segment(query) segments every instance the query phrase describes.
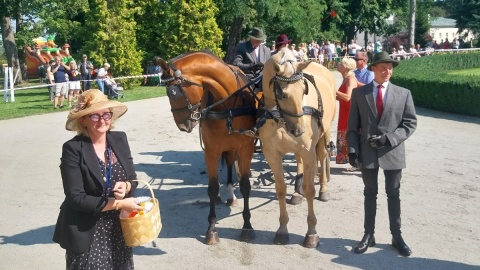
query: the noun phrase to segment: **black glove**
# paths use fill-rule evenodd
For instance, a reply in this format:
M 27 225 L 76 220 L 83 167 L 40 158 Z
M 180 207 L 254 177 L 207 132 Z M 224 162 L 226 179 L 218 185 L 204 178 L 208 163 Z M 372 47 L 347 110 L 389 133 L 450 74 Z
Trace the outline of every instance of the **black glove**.
M 349 158 L 349 162 L 351 166 L 356 168 L 360 168 L 360 159 L 358 154 L 356 153 L 350 153 L 348 154 Z
M 262 62 L 258 62 L 260 63 L 252 64 L 251 69 L 252 71 L 263 70 L 264 64 Z
M 386 136 L 384 135 L 373 135 L 375 136 L 371 136 L 368 140 L 371 147 L 376 149 L 380 149 L 388 145 L 388 141 Z

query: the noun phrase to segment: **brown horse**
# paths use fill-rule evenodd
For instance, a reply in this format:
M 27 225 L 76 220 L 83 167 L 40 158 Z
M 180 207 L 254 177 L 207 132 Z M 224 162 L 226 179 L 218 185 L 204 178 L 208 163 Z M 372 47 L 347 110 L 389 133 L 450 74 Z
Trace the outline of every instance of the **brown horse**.
M 304 173 L 303 187 L 308 206 L 308 214 L 307 218 L 308 230 L 303 243 L 304 247 L 316 247 L 320 241 L 316 231 L 316 218 L 313 207 L 313 200 L 315 195 L 314 178 L 317 168 L 317 158 L 321 165 L 319 198 L 323 201 L 328 200 L 327 179 L 329 172 L 328 158 L 326 144 L 330 139 L 330 125 L 334 118 L 336 102 L 335 97 L 335 81 L 330 71 L 321 65 L 313 62 L 298 63 L 290 50 L 285 48 L 270 58 L 265 64 L 263 72 L 263 86 L 265 106 L 264 111 L 265 124 L 259 129 L 259 135 L 263 145 L 263 152 L 275 178 L 275 185 L 280 208 L 280 226 L 276 234 L 274 242 L 278 244 L 286 244 L 289 240 L 287 225 L 289 217 L 286 208 L 286 188 L 282 160 L 283 156 L 287 153 L 294 153 L 300 166 L 303 165 Z
M 246 130 L 250 130 L 255 124 L 255 100 L 252 92 L 246 86 L 248 79 L 239 69 L 225 64 L 221 59 L 208 52 L 200 51 L 185 54 L 174 58 L 167 63 L 159 57 L 157 61 L 163 71 L 162 79 L 166 82 L 168 95 L 173 116 L 178 128 L 186 132 L 191 132 L 198 122 L 200 122 L 202 139 L 204 146 L 204 154 L 209 178 L 208 193 L 210 201 L 209 224 L 205 240 L 206 244 L 216 244 L 220 240 L 215 226 L 216 220 L 215 205 L 219 192 L 218 169 L 218 162 L 221 156 L 226 158 L 228 179 L 227 184 L 228 195 L 227 204 L 236 205 L 232 177 L 232 169 L 233 163 L 237 158 L 240 177 L 240 190 L 244 200 L 243 218 L 244 222 L 240 238 L 243 241 L 250 241 L 256 236 L 250 221 L 251 215 L 249 207 L 249 201 L 251 186 L 249 179 L 250 168 L 254 150 L 254 138 L 243 134 Z

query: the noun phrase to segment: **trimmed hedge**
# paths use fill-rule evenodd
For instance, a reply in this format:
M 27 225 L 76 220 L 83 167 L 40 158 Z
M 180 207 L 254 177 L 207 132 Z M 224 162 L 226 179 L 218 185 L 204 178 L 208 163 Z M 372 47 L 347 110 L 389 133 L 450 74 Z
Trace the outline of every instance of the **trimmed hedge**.
M 395 68 L 391 81 L 396 84 L 411 90 L 415 105 L 440 111 L 475 116 L 480 116 L 480 76 L 468 75 L 451 75 L 446 72 L 453 70 L 480 68 L 480 53 L 458 53 L 456 54 L 444 54 L 428 56 L 401 61 L 397 68 Z

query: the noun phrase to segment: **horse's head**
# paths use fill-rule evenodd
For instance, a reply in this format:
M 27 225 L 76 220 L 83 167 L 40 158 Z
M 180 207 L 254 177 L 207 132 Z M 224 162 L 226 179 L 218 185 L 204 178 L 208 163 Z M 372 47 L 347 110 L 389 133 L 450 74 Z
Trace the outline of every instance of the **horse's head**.
M 303 77 L 302 73 L 298 71 L 299 64 L 292 53 L 288 48 L 284 48 L 270 58 L 265 64 L 263 72 L 263 84 L 265 103 L 268 110 L 277 109 L 280 113 L 285 123 L 287 131 L 297 138 L 305 132 L 305 126 L 303 118 L 303 96 L 308 93 L 308 89 Z
M 202 85 L 194 81 L 190 78 L 186 79 L 182 73 L 182 66 L 181 62 L 178 63 L 173 61 L 168 64 L 160 57 L 155 57 L 156 62 L 163 70 L 162 79 L 165 83 L 167 88 L 167 94 L 171 107 L 171 111 L 173 115 L 175 123 L 180 130 L 189 133 L 193 130 L 198 123 L 200 116 L 199 110 L 200 110 L 201 101 L 204 91 Z

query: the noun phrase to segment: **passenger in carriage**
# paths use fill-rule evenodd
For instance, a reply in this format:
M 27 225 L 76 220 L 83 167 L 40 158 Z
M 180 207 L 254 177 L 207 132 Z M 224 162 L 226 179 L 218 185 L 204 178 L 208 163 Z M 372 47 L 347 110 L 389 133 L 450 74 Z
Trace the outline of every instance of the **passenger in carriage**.
M 290 40 L 289 40 L 287 35 L 285 34 L 281 34 L 276 37 L 275 46 L 275 52 L 271 54 L 273 55 L 279 51 L 283 48 L 288 46 L 288 44 L 292 41 Z

